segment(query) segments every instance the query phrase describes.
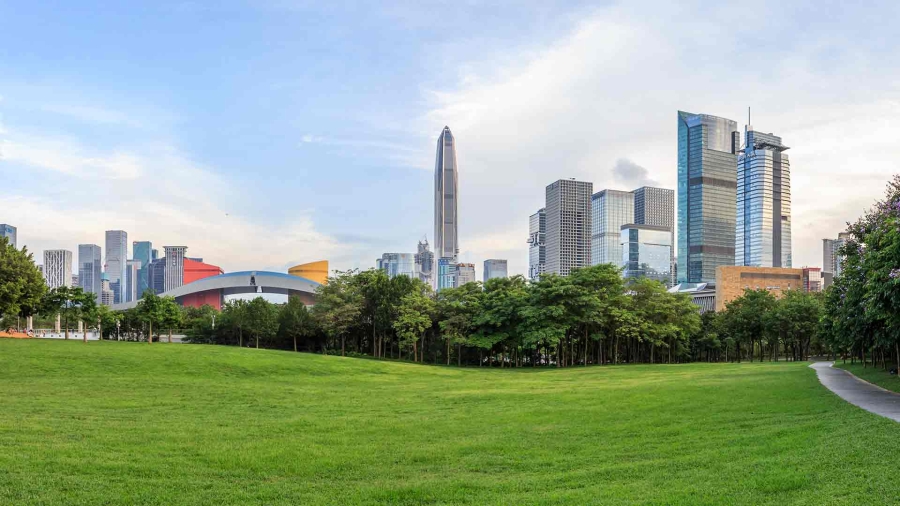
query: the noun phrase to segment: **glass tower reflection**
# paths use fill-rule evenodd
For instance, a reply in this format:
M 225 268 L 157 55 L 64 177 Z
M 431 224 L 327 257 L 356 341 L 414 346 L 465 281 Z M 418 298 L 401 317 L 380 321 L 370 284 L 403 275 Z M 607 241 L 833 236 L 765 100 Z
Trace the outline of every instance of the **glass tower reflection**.
M 434 217 L 435 221 L 434 254 L 436 258 L 456 258 L 459 252 L 458 239 L 458 216 L 457 212 L 458 180 L 455 140 L 449 128 L 445 126 L 437 142 L 435 173 L 435 198 Z

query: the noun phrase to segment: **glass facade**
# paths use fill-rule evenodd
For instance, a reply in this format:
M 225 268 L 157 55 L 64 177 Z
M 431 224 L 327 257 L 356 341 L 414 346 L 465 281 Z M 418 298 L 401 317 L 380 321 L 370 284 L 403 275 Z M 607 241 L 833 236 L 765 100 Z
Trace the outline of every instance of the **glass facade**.
M 579 181 L 572 179 L 561 179 L 546 187 L 546 255 L 545 272 L 566 276 L 574 269 L 591 265 L 591 196 L 593 187 L 592 183 Z
M 457 268 L 456 287 L 461 286 L 465 284 L 474 282 L 476 281 L 475 264 L 469 263 L 458 263 L 456 267 Z
M 735 247 L 737 168 L 737 154 L 740 137 L 735 121 L 708 115 L 690 113 L 678 111 L 678 146 L 677 163 L 678 167 L 677 260 L 677 277 L 679 282 L 714 282 L 717 266 L 734 266 Z
M 495 278 L 508 278 L 508 264 L 507 260 L 499 259 L 489 259 L 484 261 L 483 281 Z
M 630 192 L 606 189 L 593 195 L 591 201 L 592 216 L 591 225 L 592 229 L 591 240 L 591 259 L 593 265 L 607 263 L 621 267 L 622 251 L 620 238 L 622 226 L 634 222 L 634 210 L 635 206 L 634 193 Z
M 457 212 L 458 182 L 458 171 L 455 144 L 455 140 L 449 128 L 445 126 L 437 142 L 437 147 L 435 171 L 435 205 L 434 209 L 435 229 L 434 241 L 435 255 L 440 258 L 456 258 L 459 252 L 458 240 L 458 216 Z
M 544 271 L 546 260 L 546 216 L 545 209 L 542 208 L 536 213 L 530 216 L 529 221 L 529 237 L 528 241 L 529 247 L 529 270 L 528 277 L 532 280 L 537 280 Z
M 415 264 L 416 274 L 420 280 L 430 287 L 434 288 L 434 253 L 430 251 L 429 244 L 426 239 L 419 242 L 417 246 L 417 253 L 415 256 Z
M 659 281 L 669 286 L 671 279 L 671 257 L 672 245 L 671 240 L 672 234 L 670 228 L 647 225 L 640 225 L 630 224 L 622 227 L 620 233 L 620 239 L 622 254 L 621 262 L 624 267 L 623 276 L 627 278 L 638 278 L 645 277 Z
M 842 258 L 839 251 L 846 241 L 851 236 L 847 233 L 843 232 L 839 234 L 837 239 L 823 239 L 823 272 L 833 274 L 833 278 L 841 275 L 841 264 Z
M 102 289 L 102 256 L 100 246 L 91 244 L 82 244 L 78 246 L 78 270 L 79 286 L 87 293 L 92 293 L 99 300 Z
M 747 126 L 745 133 L 745 147 L 737 162 L 735 265 L 766 267 L 792 267 L 791 240 L 791 211 L 790 166 L 788 156 L 782 152 L 788 149 L 777 136 L 754 131 L 751 126 Z
M 437 290 L 441 290 L 445 288 L 452 288 L 457 286 L 457 264 L 454 258 L 445 257 L 438 259 L 437 286 Z
M 126 280 L 127 244 L 127 232 L 120 230 L 111 230 L 105 232 L 105 243 L 106 253 L 105 268 L 113 295 L 114 303 L 117 304 L 125 302 L 125 297 L 124 289 Z
M 149 288 L 149 266 L 152 260 L 155 260 L 154 251 L 150 241 L 134 241 L 132 248 L 132 258 L 142 264 L 138 273 L 138 281 L 136 289 L 138 298 Z
M 16 227 L 6 224 L 0 224 L 0 237 L 6 237 L 9 241 L 12 246 L 17 248 L 17 231 Z
M 416 278 L 416 268 L 415 255 L 411 253 L 384 253 L 381 258 L 376 261 L 376 267 L 386 272 L 389 278 L 401 275 L 412 278 Z

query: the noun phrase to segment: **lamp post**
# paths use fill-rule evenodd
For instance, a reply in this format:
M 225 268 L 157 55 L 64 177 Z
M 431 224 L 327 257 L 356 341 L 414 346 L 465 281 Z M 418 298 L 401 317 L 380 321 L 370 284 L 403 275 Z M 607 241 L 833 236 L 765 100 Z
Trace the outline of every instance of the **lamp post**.
M 212 316 L 212 328 L 214 331 L 215 327 L 215 322 L 216 316 L 214 313 Z
M 117 336 L 117 341 L 120 341 L 120 326 L 121 322 L 118 320 L 116 320 Z

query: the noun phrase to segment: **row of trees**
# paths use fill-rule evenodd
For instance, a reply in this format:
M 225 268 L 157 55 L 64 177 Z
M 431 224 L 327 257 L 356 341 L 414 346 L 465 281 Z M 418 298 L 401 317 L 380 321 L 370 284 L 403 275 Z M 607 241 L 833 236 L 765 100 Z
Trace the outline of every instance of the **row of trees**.
M 825 296 L 825 314 L 822 327 L 824 341 L 833 353 L 887 367 L 889 362 L 900 365 L 900 174 L 888 184 L 884 200 L 879 201 L 856 222 L 848 226 L 849 237 L 839 251 L 842 258 L 842 272 Z

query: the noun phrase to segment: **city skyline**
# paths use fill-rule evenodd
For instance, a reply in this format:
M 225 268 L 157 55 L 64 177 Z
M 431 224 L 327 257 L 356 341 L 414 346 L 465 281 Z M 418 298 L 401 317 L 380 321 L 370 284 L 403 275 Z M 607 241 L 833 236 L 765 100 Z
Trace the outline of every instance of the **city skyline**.
M 894 3 L 882 2 L 865 11 L 839 5 L 829 18 L 763 1 L 755 6 L 748 21 L 723 34 L 720 27 L 735 25 L 727 9 L 693 9 L 692 21 L 698 30 L 685 34 L 670 23 L 680 8 L 673 4 L 599 6 L 571 3 L 504 9 L 498 5 L 468 4 L 452 9 L 453 32 L 437 34 L 437 21 L 423 16 L 423 6 L 371 5 L 364 15 L 343 10 L 333 18 L 324 5 L 306 4 L 295 9 L 206 6 L 216 14 L 187 10 L 168 15 L 166 5 L 144 20 L 125 15 L 127 6 L 115 5 L 75 19 L 45 5 L 27 4 L 4 12 L 8 24 L 0 39 L 12 48 L 23 39 L 39 41 L 29 54 L 12 54 L 0 78 L 0 169 L 9 206 L 0 220 L 19 227 L 19 243 L 32 251 L 103 243 L 103 229 L 126 229 L 131 237 L 161 244 L 189 244 L 230 271 L 262 267 L 279 270 L 306 259 L 331 258 L 334 269 L 365 268 L 383 251 L 410 251 L 418 238 L 432 233 L 435 134 L 448 124 L 460 143 L 460 262 L 507 257 L 511 273 L 527 273 L 527 259 L 520 251 L 529 216 L 543 205 L 542 187 L 561 176 L 594 182 L 595 188 L 676 187 L 673 110 L 701 111 L 742 121 L 751 105 L 755 123 L 790 139 L 793 174 L 793 264 L 812 265 L 821 262 L 821 238 L 835 236 L 880 194 L 899 150 L 887 125 L 898 113 L 893 68 L 879 71 L 865 63 L 892 55 L 898 43 L 865 35 L 888 30 L 890 15 L 871 16 L 862 11 L 895 13 Z M 149 20 L 152 31 L 179 34 L 148 46 L 153 37 L 121 39 L 122 30 L 138 33 Z M 802 32 L 774 30 L 759 43 L 758 21 L 804 25 Z M 213 44 L 194 28 L 198 22 L 222 32 L 227 44 Z M 222 59 L 253 62 L 252 72 L 224 70 Z M 295 38 L 297 23 L 321 43 L 310 47 Z M 846 192 L 841 182 L 853 176 L 855 192 Z M 699 34 L 717 32 L 715 45 Z M 722 83 L 696 91 L 699 82 Z M 93 54 L 91 70 L 79 64 Z M 39 28 L 27 20 L 47 19 Z

